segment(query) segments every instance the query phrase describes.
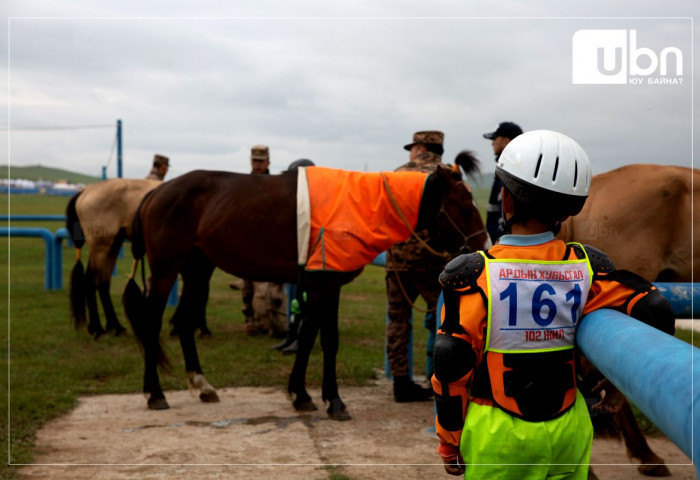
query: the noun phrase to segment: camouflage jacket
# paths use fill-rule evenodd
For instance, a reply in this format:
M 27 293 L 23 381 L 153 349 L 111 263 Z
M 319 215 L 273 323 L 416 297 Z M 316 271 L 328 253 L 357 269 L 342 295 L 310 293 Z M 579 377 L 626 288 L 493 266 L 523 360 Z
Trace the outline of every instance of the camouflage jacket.
M 425 250 L 421 243 L 414 236 L 410 236 L 406 241 L 394 245 L 387 251 L 386 262 L 386 270 L 391 271 L 436 271 L 440 274 L 446 263 L 444 257 L 439 257 Z M 417 171 L 431 173 L 440 165 L 444 167 L 440 156 L 429 151 L 418 156 L 415 160 L 398 167 L 395 171 Z M 430 239 L 427 229 L 416 232 L 427 243 Z

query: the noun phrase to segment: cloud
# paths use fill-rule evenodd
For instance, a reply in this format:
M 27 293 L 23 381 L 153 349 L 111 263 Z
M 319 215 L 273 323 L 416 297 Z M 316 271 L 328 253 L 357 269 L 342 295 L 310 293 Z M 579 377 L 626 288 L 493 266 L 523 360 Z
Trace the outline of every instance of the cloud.
M 491 146 L 481 135 L 505 119 L 519 122 L 525 129 L 544 128 L 557 129 L 579 140 L 593 160 L 595 172 L 634 162 L 690 165 L 691 126 L 690 73 L 692 43 L 690 23 L 681 19 L 509 18 L 453 18 L 465 12 L 454 3 L 427 12 L 423 3 L 409 3 L 402 14 L 386 4 L 374 6 L 375 17 L 347 18 L 344 6 L 327 6 L 313 12 L 326 18 L 303 17 L 316 2 L 295 3 L 297 10 L 268 0 L 260 8 L 276 6 L 273 17 L 291 15 L 304 18 L 245 18 L 261 11 L 250 7 L 235 14 L 223 4 L 205 3 L 198 13 L 185 5 L 175 6 L 165 16 L 154 7 L 127 2 L 80 10 L 75 2 L 62 2 L 51 11 L 67 16 L 96 15 L 101 18 L 19 18 L 11 20 L 9 98 L 11 126 L 110 124 L 121 118 L 124 123 L 125 176 L 146 175 L 154 152 L 171 156 L 173 176 L 198 168 L 249 171 L 249 146 L 263 142 L 271 147 L 273 172 L 283 170 L 291 161 L 304 156 L 324 165 L 350 169 L 391 170 L 408 159 L 402 147 L 416 130 L 440 129 L 446 132 L 446 162 L 464 148 L 474 149 L 487 167 L 491 167 Z M 639 30 L 640 45 L 656 50 L 676 44 L 685 54 L 685 85 L 571 85 L 572 34 L 581 28 L 595 29 L 618 28 Z M 115 131 L 95 130 L 12 133 L 11 163 L 18 165 L 39 163 L 98 175 L 110 155 Z M 530 15 L 546 15 L 548 1 L 532 5 Z M 216 10 L 231 17 L 183 18 L 205 15 Z

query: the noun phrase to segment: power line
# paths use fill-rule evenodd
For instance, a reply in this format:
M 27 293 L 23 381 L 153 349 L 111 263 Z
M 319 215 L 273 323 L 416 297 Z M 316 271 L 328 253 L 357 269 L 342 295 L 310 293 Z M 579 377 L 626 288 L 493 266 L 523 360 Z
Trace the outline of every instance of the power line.
M 115 128 L 115 124 L 111 124 L 107 125 L 103 124 L 101 125 L 88 125 L 66 126 L 36 126 L 4 127 L 0 127 L 0 131 L 13 131 L 20 130 L 29 131 L 52 130 L 69 130 L 90 129 Z

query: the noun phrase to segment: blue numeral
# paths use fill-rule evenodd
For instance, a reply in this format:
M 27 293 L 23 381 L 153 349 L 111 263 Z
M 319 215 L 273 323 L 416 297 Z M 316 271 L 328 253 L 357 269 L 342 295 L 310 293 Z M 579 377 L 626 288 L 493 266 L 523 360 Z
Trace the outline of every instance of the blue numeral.
M 515 282 L 511 282 L 505 290 L 500 293 L 500 300 L 502 301 L 510 296 L 511 300 L 509 304 L 509 326 L 516 326 L 517 314 L 517 286 Z
M 568 301 L 573 298 L 573 304 L 571 309 L 572 319 L 572 323 L 576 324 L 577 320 L 577 315 L 578 311 L 581 301 L 581 295 L 582 297 L 580 286 L 576 284 L 573 289 L 566 294 L 566 300 Z
M 542 327 L 546 327 L 552 322 L 556 315 L 557 310 L 556 305 L 552 300 L 547 298 L 543 299 L 542 296 L 545 292 L 552 296 L 556 293 L 554 289 L 551 285 L 545 283 L 538 286 L 534 293 L 532 303 L 532 316 L 535 322 Z M 542 307 L 548 307 L 548 312 L 547 317 L 542 317 Z
M 555 319 L 557 312 L 557 307 L 555 302 L 550 298 L 542 298 L 545 293 L 551 296 L 556 295 L 555 289 L 549 284 L 543 283 L 537 287 L 533 295 L 532 304 L 532 317 L 537 324 L 543 327 L 547 326 Z M 515 326 L 517 323 L 517 283 L 511 282 L 506 289 L 500 293 L 500 301 L 508 299 L 509 303 L 508 313 L 509 317 L 509 326 Z M 572 323 L 576 324 L 578 315 L 578 310 L 581 304 L 582 291 L 579 285 L 575 284 L 572 290 L 565 294 L 566 302 L 573 301 L 571 311 Z M 545 317 L 542 311 L 543 307 L 547 307 L 548 311 Z

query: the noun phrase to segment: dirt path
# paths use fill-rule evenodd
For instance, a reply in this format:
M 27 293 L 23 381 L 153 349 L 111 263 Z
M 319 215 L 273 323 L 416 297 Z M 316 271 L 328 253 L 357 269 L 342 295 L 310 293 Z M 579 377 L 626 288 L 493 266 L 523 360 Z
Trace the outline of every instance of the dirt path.
M 166 393 L 172 409 L 156 412 L 148 411 L 141 395 L 107 395 L 83 398 L 72 413 L 48 423 L 38 432 L 35 465 L 21 467 L 20 472 L 25 479 L 79 480 L 86 479 L 155 479 L 182 480 L 194 478 L 223 479 L 283 478 L 287 480 L 312 480 L 329 479 L 334 472 L 355 480 L 448 478 L 435 452 L 436 438 L 430 431 L 433 403 L 397 404 L 393 402 L 390 382 L 382 380 L 374 387 L 341 387 L 341 393 L 353 416 L 349 422 L 330 422 L 323 410 L 302 415 L 294 412 L 284 392 L 274 388 L 232 388 L 219 390 L 221 403 L 204 405 L 184 391 Z M 623 444 L 612 440 L 595 440 L 593 462 L 600 480 L 615 480 L 644 478 L 626 458 Z M 653 438 L 648 441 L 654 451 L 666 460 L 675 480 L 696 479 L 695 470 L 686 456 L 666 438 Z M 320 403 L 320 391 L 310 391 L 311 395 Z

